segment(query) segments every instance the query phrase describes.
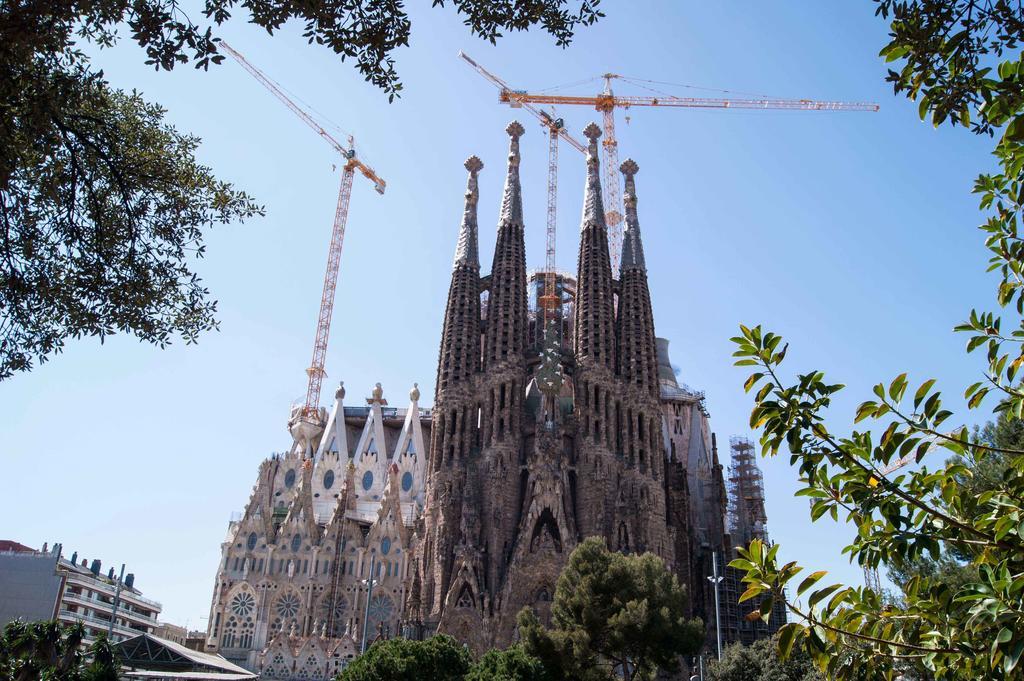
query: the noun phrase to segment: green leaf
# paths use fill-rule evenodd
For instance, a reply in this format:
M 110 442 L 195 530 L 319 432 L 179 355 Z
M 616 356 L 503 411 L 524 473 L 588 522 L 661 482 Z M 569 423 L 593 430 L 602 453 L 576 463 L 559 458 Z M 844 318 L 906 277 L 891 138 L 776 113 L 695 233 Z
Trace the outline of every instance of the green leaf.
M 797 596 L 801 595 L 823 577 L 828 571 L 818 571 L 813 573 L 804 579 L 799 586 L 797 592 Z
M 1008 674 L 1014 671 L 1021 658 L 1024 653 L 1024 638 L 1017 641 L 1011 646 L 1009 651 L 1005 655 L 1003 665 L 1004 671 Z
M 929 379 L 921 385 L 915 394 L 914 399 L 914 406 L 916 410 L 919 405 L 934 384 L 936 379 Z
M 906 373 L 902 373 L 897 378 L 892 381 L 889 387 L 889 394 L 892 400 L 896 402 L 901 401 L 907 385 Z
M 780 628 L 778 632 L 778 649 L 779 657 L 784 660 L 788 659 L 797 636 L 804 631 L 803 625 L 796 623 L 787 623 Z
M 741 603 L 751 599 L 763 592 L 763 589 L 757 585 L 753 585 L 748 588 L 739 598 L 737 602 Z
M 766 623 L 770 618 L 774 602 L 774 595 L 769 595 L 761 601 L 759 608 L 761 620 Z
M 809 607 L 813 609 L 816 604 L 830 595 L 842 587 L 842 584 L 834 584 L 814 592 L 809 598 Z

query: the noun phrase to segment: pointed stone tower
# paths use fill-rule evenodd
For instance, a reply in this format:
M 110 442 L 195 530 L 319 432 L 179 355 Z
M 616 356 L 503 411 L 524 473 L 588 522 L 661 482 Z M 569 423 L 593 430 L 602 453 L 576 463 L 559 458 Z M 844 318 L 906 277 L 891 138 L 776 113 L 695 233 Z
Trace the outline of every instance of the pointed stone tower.
M 612 511 L 617 503 L 624 503 L 617 497 L 616 480 L 608 475 L 615 467 L 614 455 L 621 452 L 621 434 L 615 424 L 621 420 L 622 409 L 615 379 L 615 305 L 607 229 L 601 191 L 598 150 L 599 127 L 592 123 L 583 131 L 589 142 L 578 260 L 574 347 L 577 369 L 575 380 L 575 406 L 577 425 L 577 443 L 588 453 L 576 462 L 580 481 L 578 496 L 579 506 L 594 510 L 578 518 L 582 537 L 608 535 L 613 532 Z
M 519 173 L 521 124 L 509 124 L 510 150 L 491 272 L 474 282 L 476 264 L 461 276 L 458 269 L 477 234 L 464 226 L 475 221 L 475 200 L 467 209 L 452 281 L 442 343 L 422 551 L 419 556 L 423 632 L 448 632 L 478 652 L 514 641 L 516 613 L 527 606 L 546 619 L 559 574 L 573 548 L 585 537 L 600 536 L 614 549 L 633 552 L 654 551 L 672 565 L 677 544 L 667 517 L 663 466 L 664 450 L 652 311 L 636 208 L 635 162 L 622 164 L 626 179 L 626 239 L 621 282 L 613 281 L 599 170 L 598 141 L 602 131 L 593 123 L 584 131 L 589 140 L 575 300 L 558 313 L 574 315 L 572 353 L 553 335 L 530 334 L 522 200 Z M 481 354 L 478 373 L 468 375 L 453 344 L 477 347 Z M 481 321 L 472 331 L 467 312 L 457 319 L 455 313 L 486 292 Z
M 469 173 L 465 198 L 465 206 L 456 249 L 441 342 L 431 441 L 422 565 L 420 618 L 426 622 L 437 621 L 450 584 L 454 549 L 458 540 L 465 480 L 465 460 L 475 443 L 476 422 L 478 409 L 474 390 L 480 367 L 480 288 L 477 207 L 479 197 L 478 174 L 484 164 L 474 155 L 464 163 Z
M 482 429 L 482 445 L 486 447 L 512 439 L 511 446 L 518 448 L 516 437 L 519 427 L 519 403 L 523 388 L 521 375 L 524 369 L 528 330 L 524 228 L 519 168 L 520 164 L 520 138 L 524 131 L 521 124 L 514 120 L 506 130 L 510 137 L 507 173 L 498 224 L 495 249 L 489 281 L 486 319 L 484 323 L 484 389 L 488 392 L 484 406 Z
M 625 178 L 624 202 L 626 216 L 621 260 L 620 291 L 617 327 L 618 371 L 621 377 L 640 394 L 656 399 L 658 395 L 657 356 L 653 317 L 638 216 L 635 177 L 640 167 L 630 158 L 619 167 Z
M 465 198 L 465 206 L 457 243 L 443 329 L 437 377 L 437 390 L 439 394 L 460 383 L 465 384 L 480 368 L 479 337 L 480 301 L 477 208 L 479 199 L 478 174 L 484 165 L 478 157 L 472 156 L 464 164 L 469 173 Z
M 662 425 L 654 323 L 638 215 L 635 176 L 640 167 L 630 158 L 619 167 L 625 179 L 624 203 L 626 216 L 621 263 L 620 286 L 616 324 L 617 330 L 617 366 L 622 386 L 618 392 L 624 397 L 619 413 L 625 412 L 625 422 L 617 425 L 618 437 L 622 442 L 621 451 L 628 469 L 634 477 L 641 514 L 627 513 L 626 527 L 632 530 L 631 541 L 635 550 L 651 550 L 666 558 L 672 553 L 665 525 L 666 509 L 664 474 L 664 441 Z M 619 529 L 623 520 L 616 518 Z
M 587 157 L 587 174 L 579 245 L 575 334 L 575 353 L 580 367 L 590 369 L 601 368 L 614 373 L 615 360 L 614 308 L 613 285 L 608 240 L 608 235 L 602 198 L 597 141 L 601 135 L 600 127 L 592 123 L 583 131 L 589 142 Z

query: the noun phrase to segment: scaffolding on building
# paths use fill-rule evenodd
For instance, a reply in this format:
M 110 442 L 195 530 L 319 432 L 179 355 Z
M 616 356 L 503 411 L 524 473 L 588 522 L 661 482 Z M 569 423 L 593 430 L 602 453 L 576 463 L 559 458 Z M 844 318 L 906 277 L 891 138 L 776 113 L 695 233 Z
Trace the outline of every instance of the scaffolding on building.
M 755 445 L 749 438 L 734 435 L 730 440 L 731 460 L 728 479 L 729 515 L 729 528 L 734 546 L 746 546 L 754 539 L 768 540 L 763 477 L 756 460 Z
M 727 490 L 728 502 L 728 521 L 730 552 L 739 547 L 746 547 L 753 539 L 759 539 L 769 544 L 763 475 L 757 463 L 755 444 L 748 437 L 734 436 L 730 438 L 731 459 L 728 474 Z M 723 640 L 728 643 L 739 642 L 748 645 L 759 639 L 772 636 L 787 621 L 785 604 L 777 599 L 773 604 L 767 622 L 759 618 L 749 618 L 750 613 L 759 603 L 758 598 L 739 604 L 739 598 L 747 587 L 742 581 L 745 572 L 727 566 L 721 587 L 724 606 L 721 623 Z

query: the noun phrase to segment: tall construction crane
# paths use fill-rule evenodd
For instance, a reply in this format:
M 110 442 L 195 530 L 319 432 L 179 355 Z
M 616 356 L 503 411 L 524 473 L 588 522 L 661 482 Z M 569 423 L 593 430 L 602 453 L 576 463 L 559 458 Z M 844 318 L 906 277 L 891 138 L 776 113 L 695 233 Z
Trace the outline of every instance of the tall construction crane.
M 548 133 L 549 139 L 546 242 L 545 290 L 539 301 L 543 312 L 545 326 L 554 316 L 559 304 L 559 297 L 556 292 L 556 261 L 557 193 L 557 179 L 559 138 L 565 139 L 568 143 L 582 153 L 586 153 L 586 146 L 574 138 L 567 130 L 562 119 L 547 111 L 540 110 L 526 102 L 521 107 L 537 118 Z M 499 88 L 501 92 L 510 91 L 509 86 L 502 79 L 488 71 L 460 50 L 459 56 L 487 80 Z
M 343 244 L 354 175 L 357 170 L 374 184 L 374 190 L 384 195 L 386 184 L 374 170 L 357 158 L 353 136 L 349 136 L 345 145 L 339 142 L 306 111 L 285 94 L 280 86 L 253 65 L 241 54 L 225 42 L 220 40 L 219 47 L 229 54 L 247 71 L 338 152 L 344 160 L 340 186 L 328 254 L 326 271 L 322 293 L 311 365 L 306 371 L 308 379 L 305 401 L 301 414 L 304 421 L 316 426 L 320 426 L 319 403 L 327 348 Z
M 619 79 L 645 87 L 644 83 L 655 83 L 655 81 L 627 78 L 617 74 L 607 73 L 602 76 L 605 84 L 603 91 L 593 96 L 577 96 L 536 93 L 511 88 L 501 81 L 495 82 L 500 88 L 499 100 L 515 108 L 532 108 L 534 104 L 563 105 L 581 105 L 591 107 L 602 113 L 603 127 L 602 144 L 605 149 L 603 175 L 606 222 L 608 226 L 613 276 L 618 274 L 622 240 L 622 213 L 620 182 L 618 174 L 618 143 L 615 131 L 614 109 L 619 108 L 628 109 L 634 106 L 673 107 L 708 109 L 736 109 L 814 111 L 878 111 L 879 105 L 872 103 L 856 103 L 802 99 L 784 99 L 763 97 L 743 98 L 718 97 L 714 98 L 679 97 L 663 92 L 656 96 L 617 96 L 612 89 L 612 80 Z M 459 55 L 474 65 L 463 53 Z

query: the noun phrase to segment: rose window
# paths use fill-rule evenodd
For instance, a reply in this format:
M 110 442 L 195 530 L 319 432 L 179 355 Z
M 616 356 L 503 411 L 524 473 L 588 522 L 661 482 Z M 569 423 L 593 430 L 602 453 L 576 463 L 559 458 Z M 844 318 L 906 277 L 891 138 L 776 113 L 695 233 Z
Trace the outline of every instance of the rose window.
M 368 621 L 371 627 L 375 627 L 378 623 L 382 622 L 386 623 L 391 621 L 394 617 L 395 611 L 395 605 L 393 600 L 387 595 L 376 595 L 371 598 L 368 611 Z
M 282 618 L 287 619 L 294 618 L 298 613 L 301 606 L 298 596 L 293 593 L 287 593 L 279 599 L 276 606 L 277 614 Z
M 243 591 L 235 595 L 230 602 L 230 608 L 231 612 L 240 618 L 248 617 L 252 612 L 255 606 L 255 599 L 249 592 Z
M 340 595 L 335 598 L 332 609 L 332 600 L 328 594 L 321 601 L 320 615 L 322 619 L 327 620 L 331 618 L 333 609 L 333 619 L 336 626 L 346 616 L 348 603 L 346 598 Z

